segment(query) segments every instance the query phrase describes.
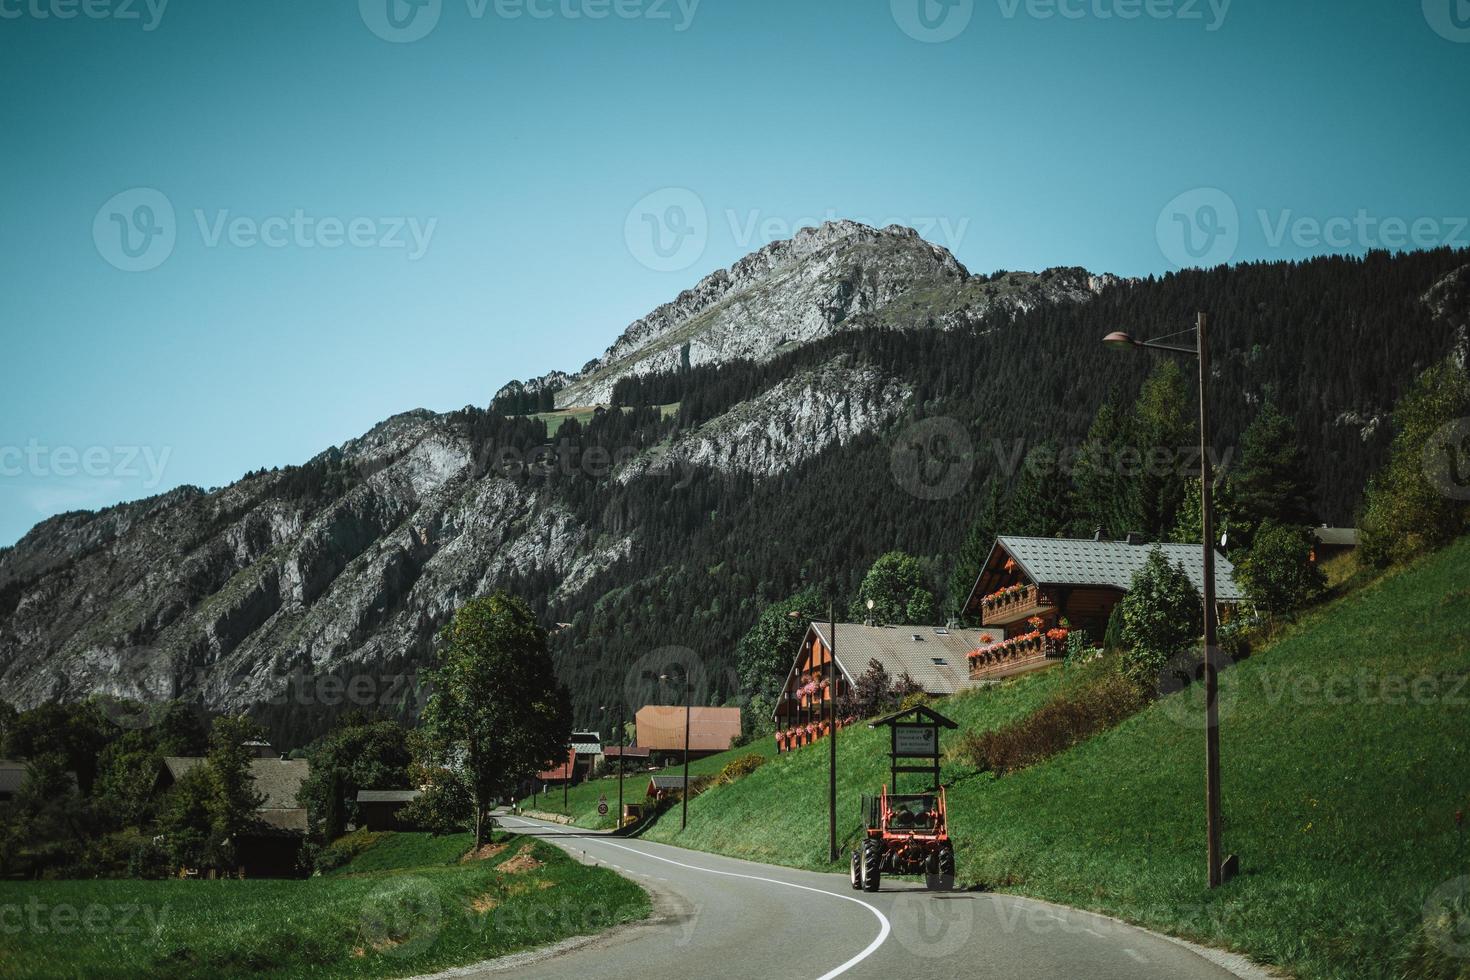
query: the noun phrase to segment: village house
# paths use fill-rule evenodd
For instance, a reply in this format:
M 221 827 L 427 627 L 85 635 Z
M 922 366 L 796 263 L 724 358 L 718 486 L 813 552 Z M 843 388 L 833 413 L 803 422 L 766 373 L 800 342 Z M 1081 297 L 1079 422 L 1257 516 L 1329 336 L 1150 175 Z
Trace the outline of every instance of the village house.
M 565 759 L 538 773 L 536 779 L 545 784 L 560 784 L 568 781 L 573 785 L 588 779 L 603 753 L 600 732 L 572 732 Z
M 850 693 L 875 660 L 894 681 L 907 674 L 927 695 L 945 697 L 971 685 L 966 656 L 983 643 L 984 633 L 972 629 L 926 626 L 881 626 L 839 622 L 835 626 L 837 699 Z M 833 624 L 816 621 L 809 626 L 773 713 L 777 728 L 778 752 L 810 744 L 830 732 L 830 667 L 832 663 Z
M 1203 548 L 1189 544 L 1151 544 L 1132 534 L 1127 540 L 1030 538 L 1006 536 L 998 538 L 979 575 L 965 606 L 965 620 L 980 622 L 983 642 L 969 655 L 971 680 L 991 681 L 1046 667 L 1065 658 L 1070 634 L 1082 629 L 1089 644 L 1101 644 L 1114 609 L 1131 587 L 1134 574 L 1143 568 L 1152 549 L 1159 548 L 1170 563 L 1181 566 L 1197 591 L 1203 589 Z M 1234 569 L 1228 559 L 1216 553 L 1215 593 L 1220 606 L 1236 605 L 1243 597 L 1234 579 Z
M 297 794 L 310 772 L 310 764 L 304 760 L 291 760 L 274 757 L 253 757 L 250 770 L 255 790 L 264 796 L 261 806 L 255 811 L 256 828 L 235 842 L 241 872 L 247 877 L 290 877 L 299 873 L 297 859 L 308 830 L 307 809 L 297 801 Z M 171 757 L 164 757 L 159 788 L 171 787 L 188 772 L 206 761 L 203 757 Z
M 638 710 L 635 717 L 637 748 L 649 750 L 650 756 L 683 754 L 686 734 L 686 710 L 688 719 L 688 748 L 690 758 L 699 758 L 727 750 L 741 733 L 741 708 L 727 707 L 646 705 Z
M 801 747 L 826 736 L 830 730 L 830 699 L 846 697 L 875 660 L 894 681 L 906 674 L 928 695 L 940 696 L 1052 666 L 1064 660 L 1073 632 L 1082 630 L 1088 645 L 1101 645 L 1113 610 L 1131 587 L 1134 574 L 1143 567 L 1152 549 L 1158 546 L 1171 564 L 1181 565 L 1197 590 L 1203 589 L 1203 557 L 1200 545 L 1147 543 L 1136 535 L 1124 540 L 998 537 L 968 598 L 963 619 L 979 627 L 883 626 L 847 623 L 832 624 L 814 621 L 808 628 L 773 712 L 778 752 Z M 1216 553 L 1216 601 L 1225 608 L 1243 600 L 1230 561 Z M 836 647 L 836 692 L 829 690 L 833 640 Z
M 422 790 L 359 790 L 356 799 L 358 815 L 357 828 L 372 831 L 409 831 L 423 829 L 404 819 L 401 814 L 402 809 L 422 795 Z

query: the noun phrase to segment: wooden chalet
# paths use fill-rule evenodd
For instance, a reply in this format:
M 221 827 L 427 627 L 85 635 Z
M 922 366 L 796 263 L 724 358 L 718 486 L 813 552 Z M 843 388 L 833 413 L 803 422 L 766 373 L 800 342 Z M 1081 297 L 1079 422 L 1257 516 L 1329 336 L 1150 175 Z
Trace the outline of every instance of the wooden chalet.
M 906 673 L 929 695 L 946 696 L 971 686 L 966 656 L 977 647 L 1005 636 L 1005 632 L 929 626 L 874 626 L 852 623 L 835 623 L 822 622 L 810 624 L 773 713 L 778 751 L 787 751 L 820 740 L 830 732 L 830 668 L 835 635 L 836 697 L 848 695 L 873 661 L 879 662 L 894 681 Z M 838 718 L 839 726 L 854 720 Z
M 1171 564 L 1181 565 L 1197 590 L 1203 589 L 1203 558 L 1201 546 L 1185 544 L 1151 544 L 1132 536 L 1124 541 L 1014 537 L 999 537 L 984 565 L 966 604 L 965 619 L 981 623 L 981 632 L 999 631 L 988 643 L 977 646 L 969 656 L 971 680 L 990 681 L 1049 666 L 1065 657 L 1069 637 L 1072 630 L 1085 630 L 1089 640 L 1100 644 L 1113 611 L 1154 548 L 1160 548 Z M 1233 566 L 1223 555 L 1217 554 L 1215 580 L 1217 603 L 1231 606 L 1244 599 L 1233 578 Z

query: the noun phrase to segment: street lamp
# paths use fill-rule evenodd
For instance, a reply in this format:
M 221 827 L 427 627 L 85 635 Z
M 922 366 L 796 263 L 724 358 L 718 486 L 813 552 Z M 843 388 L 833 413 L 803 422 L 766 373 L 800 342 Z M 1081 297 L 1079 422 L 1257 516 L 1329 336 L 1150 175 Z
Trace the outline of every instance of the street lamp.
M 829 731 L 829 862 L 835 863 L 838 859 L 836 828 L 837 762 L 837 692 L 838 686 L 835 655 L 836 649 L 835 607 L 829 599 L 829 622 L 830 644 L 828 661 Z M 792 618 L 800 618 L 804 615 L 797 609 L 787 614 Z M 873 600 L 868 599 L 868 606 L 871 611 Z
M 1221 808 L 1217 652 L 1217 616 L 1215 604 L 1215 565 L 1213 515 L 1212 511 L 1213 475 L 1208 443 L 1210 427 L 1208 388 L 1210 369 L 1207 314 L 1198 313 L 1196 326 L 1197 344 L 1192 348 L 1135 339 L 1125 332 L 1116 331 L 1103 338 L 1103 343 L 1114 350 L 1147 349 L 1186 354 L 1196 357 L 1199 367 L 1201 491 L 1201 511 L 1203 558 L 1204 666 L 1206 691 L 1206 798 L 1208 883 L 1211 889 L 1222 885 L 1221 841 Z
M 689 757 L 690 735 L 690 717 L 692 710 L 691 698 L 692 692 L 687 667 L 682 671 L 684 688 L 685 720 L 683 759 L 683 786 L 681 808 L 681 831 L 687 827 L 688 802 L 689 794 Z M 668 680 L 670 675 L 662 674 L 659 680 Z
M 625 730 L 624 721 L 624 705 L 620 702 L 618 706 L 617 725 L 619 754 L 618 761 L 618 803 L 616 823 L 618 830 L 622 828 L 623 822 L 624 751 Z M 600 709 L 605 713 L 608 707 L 604 706 Z

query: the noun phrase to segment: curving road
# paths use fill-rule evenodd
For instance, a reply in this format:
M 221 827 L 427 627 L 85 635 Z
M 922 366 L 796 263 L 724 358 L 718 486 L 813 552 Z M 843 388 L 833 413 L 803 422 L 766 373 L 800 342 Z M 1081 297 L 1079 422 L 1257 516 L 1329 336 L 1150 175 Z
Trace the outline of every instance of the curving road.
M 656 900 L 652 921 L 613 932 L 558 953 L 532 955 L 452 972 L 456 977 L 633 978 L 640 980 L 700 980 L 723 977 L 913 980 L 989 977 L 1025 980 L 1060 977 L 1075 980 L 1228 980 L 1238 976 L 1183 946 L 1107 918 L 1013 896 L 971 892 L 931 893 L 916 883 L 886 880 L 878 894 L 851 891 L 845 876 L 792 870 L 637 840 L 619 838 L 503 814 L 498 819 L 511 831 L 540 836 L 587 862 L 609 866 L 646 887 Z

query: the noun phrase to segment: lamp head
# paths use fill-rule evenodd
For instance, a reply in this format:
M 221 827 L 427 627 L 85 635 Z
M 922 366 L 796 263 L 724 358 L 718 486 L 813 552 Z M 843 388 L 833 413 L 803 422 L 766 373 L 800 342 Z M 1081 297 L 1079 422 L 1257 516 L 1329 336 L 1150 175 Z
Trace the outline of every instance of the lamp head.
M 1116 331 L 1109 334 L 1103 339 L 1103 343 L 1110 348 L 1117 350 L 1122 350 L 1131 348 L 1137 346 L 1137 342 L 1128 334 L 1122 331 Z

